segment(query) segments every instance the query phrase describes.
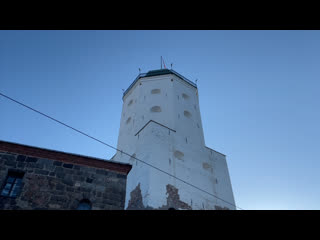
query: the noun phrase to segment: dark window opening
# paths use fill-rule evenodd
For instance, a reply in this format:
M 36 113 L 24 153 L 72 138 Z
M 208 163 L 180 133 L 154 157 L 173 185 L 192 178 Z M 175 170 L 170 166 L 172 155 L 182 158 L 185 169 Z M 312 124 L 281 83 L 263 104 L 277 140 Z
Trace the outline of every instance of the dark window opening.
M 77 209 L 78 210 L 91 210 L 91 203 L 88 199 L 84 199 L 80 201 L 78 206 Z
M 20 192 L 22 188 L 22 180 L 24 173 L 24 172 L 15 171 L 9 170 L 8 175 L 4 184 L 1 192 L 1 196 L 7 197 L 11 197 L 13 198 L 17 197 Z

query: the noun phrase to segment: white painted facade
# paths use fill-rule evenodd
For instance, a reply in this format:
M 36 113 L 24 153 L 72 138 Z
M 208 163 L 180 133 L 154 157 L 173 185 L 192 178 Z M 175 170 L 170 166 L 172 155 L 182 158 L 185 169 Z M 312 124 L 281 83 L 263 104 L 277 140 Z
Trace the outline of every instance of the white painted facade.
M 222 208 L 235 209 L 235 203 L 225 155 L 206 147 L 204 137 L 199 107 L 199 101 L 197 88 L 180 77 L 173 71 L 169 70 L 169 74 L 150 76 L 139 75 L 135 82 L 124 94 L 119 134 L 117 148 L 172 175 L 225 200 L 225 202 L 186 184 L 181 181 L 130 157 L 118 151 L 112 160 L 120 162 L 132 164 L 132 168 L 127 179 L 127 185 L 125 209 L 127 209 L 133 192 L 139 184 L 144 207 L 155 208 L 153 209 L 174 207 L 183 209 L 185 207 L 174 206 L 175 204 L 168 200 L 167 185 L 172 186 L 178 190 L 179 200 L 194 209 L 213 209 Z

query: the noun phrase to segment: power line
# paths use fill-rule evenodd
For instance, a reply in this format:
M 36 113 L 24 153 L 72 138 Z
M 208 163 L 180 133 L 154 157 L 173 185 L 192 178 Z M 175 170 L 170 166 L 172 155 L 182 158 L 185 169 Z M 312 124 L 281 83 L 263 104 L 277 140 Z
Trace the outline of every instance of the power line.
M 196 186 L 190 183 L 186 182 L 186 181 L 175 176 L 163 170 L 148 163 L 133 156 L 106 143 L 83 132 L 68 125 L 58 120 L 39 111 L 16 100 L 0 92 L 0 95 L 12 101 L 29 109 L 52 120 L 79 133 L 96 141 L 111 148 L 139 161 L 151 167 L 180 181 L 203 192 L 231 205 L 242 210 L 245 210 L 227 201 Z

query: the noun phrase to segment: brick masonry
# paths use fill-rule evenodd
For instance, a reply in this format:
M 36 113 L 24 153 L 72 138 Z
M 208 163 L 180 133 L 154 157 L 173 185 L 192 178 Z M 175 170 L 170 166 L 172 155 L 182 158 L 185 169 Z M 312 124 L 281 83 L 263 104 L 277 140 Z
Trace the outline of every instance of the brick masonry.
M 91 202 L 92 210 L 120 210 L 124 209 L 127 173 L 119 172 L 107 169 L 66 162 L 3 151 L 0 150 L 0 185 L 2 192 L 9 170 L 16 170 L 24 172 L 21 192 L 14 198 L 0 196 L 0 209 L 37 209 L 72 210 L 77 208 L 81 200 L 87 199 Z

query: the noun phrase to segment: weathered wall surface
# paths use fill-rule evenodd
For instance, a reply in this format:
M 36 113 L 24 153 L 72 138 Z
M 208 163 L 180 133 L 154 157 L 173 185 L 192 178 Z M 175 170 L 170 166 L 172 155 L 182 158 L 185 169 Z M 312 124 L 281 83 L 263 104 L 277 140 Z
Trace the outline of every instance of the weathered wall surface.
M 184 180 L 216 196 L 223 197 L 227 201 L 232 202 L 228 206 L 215 198 L 182 182 L 136 160 L 118 152 L 114 157 L 114 161 L 132 164 L 132 169 L 128 176 L 125 209 L 166 209 L 170 208 L 181 209 L 233 209 L 234 201 L 225 156 L 208 150 L 205 145 L 199 106 L 198 93 L 196 88 L 188 84 L 173 74 L 141 78 L 137 82 L 123 98 L 123 105 L 118 142 L 118 148 L 176 177 Z
M 126 175 L 104 169 L 102 169 L 47 159 L 33 157 L 5 152 L 0 152 L 0 185 L 2 189 L 7 176 L 8 170 L 19 170 L 24 172 L 22 183 L 22 189 L 16 198 L 12 198 L 0 196 L 0 209 L 52 209 L 71 210 L 76 209 L 79 203 L 83 199 L 88 199 L 92 204 L 92 209 L 119 210 L 124 208 L 126 184 Z

